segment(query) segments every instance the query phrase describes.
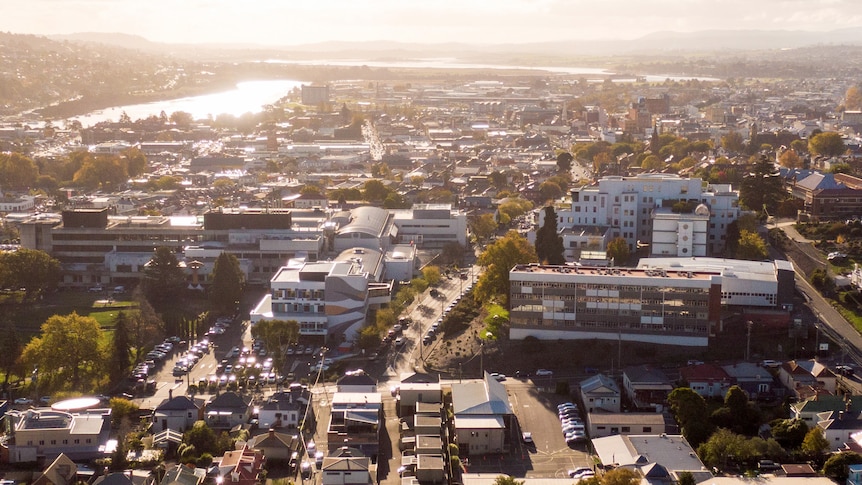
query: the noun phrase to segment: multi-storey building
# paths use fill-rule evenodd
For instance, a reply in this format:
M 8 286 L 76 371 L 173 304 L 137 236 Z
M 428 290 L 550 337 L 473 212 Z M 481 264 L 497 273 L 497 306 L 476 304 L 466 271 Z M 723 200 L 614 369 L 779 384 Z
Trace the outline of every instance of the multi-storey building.
M 652 244 L 657 231 L 663 233 L 687 219 L 694 225 L 701 224 L 702 217 L 708 215 L 705 245 L 706 255 L 718 255 L 724 251 L 727 227 L 739 217 L 738 193 L 732 190 L 730 184 L 712 184 L 705 186 L 700 178 L 683 178 L 673 174 L 643 174 L 633 177 L 609 176 L 601 178 L 597 184 L 576 188 L 571 191 L 571 208 L 557 211 L 559 228 L 577 227 L 581 228 L 592 227 L 607 228 L 611 239 L 618 237 L 624 238 L 632 251 Z M 685 247 L 659 234 L 660 251 L 670 251 L 664 246 L 672 241 L 675 249 Z M 700 241 L 690 247 L 692 251 L 704 247 L 704 242 Z M 539 212 L 539 224 L 543 223 L 543 212 Z M 701 203 L 707 210 L 700 208 Z
M 76 460 L 88 460 L 107 456 L 103 450 L 109 438 L 111 418 L 111 409 L 94 409 L 71 413 L 43 408 L 11 413 L 12 440 L 9 446 L 9 461 L 13 463 L 22 462 L 34 462 L 41 459 L 52 460 L 62 453 Z
M 342 253 L 335 261 L 307 262 L 293 260 L 279 270 L 271 280 L 270 291 L 251 312 L 250 317 L 253 324 L 263 320 L 296 320 L 301 334 L 317 336 L 342 335 L 346 341 L 352 341 L 363 324 L 369 309 L 390 302 L 391 283 L 379 282 L 384 272 L 382 252 L 364 248 L 355 248 Z
M 677 272 L 653 269 L 581 267 L 530 265 L 517 265 L 510 272 L 510 339 L 521 339 L 530 336 L 545 340 L 556 339 L 599 339 L 642 342 L 692 346 L 707 346 L 711 334 L 719 321 L 721 305 L 721 277 L 719 272 Z
M 20 225 L 21 242 L 24 247 L 46 251 L 62 263 L 63 286 L 80 287 L 103 284 L 126 284 L 141 278 L 145 264 L 151 259 L 155 249 L 164 246 L 174 249 L 180 262 L 187 266 L 191 284 L 192 266 L 196 266 L 201 282 L 205 282 L 218 255 L 225 251 L 234 255 L 240 260 L 248 282 L 260 284 L 268 282 L 274 272 L 289 258 L 300 256 L 315 261 L 323 249 L 324 238 L 320 227 L 300 228 L 293 224 L 290 210 L 279 209 L 225 209 L 208 212 L 202 216 L 169 217 L 165 216 L 108 216 L 108 209 L 81 209 L 64 211 L 60 217 L 36 216 Z

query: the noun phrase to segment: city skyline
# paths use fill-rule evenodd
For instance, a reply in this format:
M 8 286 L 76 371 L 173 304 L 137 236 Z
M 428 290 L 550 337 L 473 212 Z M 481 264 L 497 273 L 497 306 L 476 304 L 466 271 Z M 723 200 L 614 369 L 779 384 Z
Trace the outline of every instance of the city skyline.
M 609 0 L 600 2 L 579 0 L 443 0 L 427 3 L 392 0 L 323 0 L 315 2 L 196 0 L 181 3 L 168 0 L 5 0 L 0 7 L 0 30 L 23 34 L 58 35 L 85 32 L 122 33 L 141 36 L 151 41 L 169 43 L 292 45 L 331 41 L 394 41 L 433 44 L 456 42 L 475 44 L 513 44 L 575 40 L 631 40 L 656 32 L 693 32 L 710 30 L 825 31 L 862 26 L 862 17 L 852 0 L 766 0 L 755 2 L 736 0 L 722 1 L 720 9 L 710 0 Z

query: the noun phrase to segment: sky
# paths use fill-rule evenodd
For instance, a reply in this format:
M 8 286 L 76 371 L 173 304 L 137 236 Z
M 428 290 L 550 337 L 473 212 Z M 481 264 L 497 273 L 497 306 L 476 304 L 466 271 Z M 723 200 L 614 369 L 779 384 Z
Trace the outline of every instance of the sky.
M 739 30 L 744 29 L 823 31 L 862 26 L 861 0 L 0 0 L 0 31 L 45 35 L 84 32 L 118 32 L 139 35 L 151 41 L 173 43 L 241 43 L 271 45 L 293 45 L 326 41 L 394 41 L 428 43 L 462 42 L 474 44 L 522 43 L 567 40 L 633 39 L 657 31 Z

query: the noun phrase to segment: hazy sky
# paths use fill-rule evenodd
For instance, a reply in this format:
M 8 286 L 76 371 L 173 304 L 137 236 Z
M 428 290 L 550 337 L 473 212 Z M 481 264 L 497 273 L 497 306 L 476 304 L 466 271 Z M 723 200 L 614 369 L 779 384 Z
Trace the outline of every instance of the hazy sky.
M 79 32 L 121 32 L 140 35 L 150 40 L 166 42 L 234 42 L 287 45 L 332 40 L 389 40 L 430 43 L 457 41 L 472 43 L 517 43 L 574 39 L 629 39 L 657 31 L 692 31 L 712 29 L 825 30 L 862 26 L 861 0 L 0 0 L 0 31 L 41 34 L 61 34 Z

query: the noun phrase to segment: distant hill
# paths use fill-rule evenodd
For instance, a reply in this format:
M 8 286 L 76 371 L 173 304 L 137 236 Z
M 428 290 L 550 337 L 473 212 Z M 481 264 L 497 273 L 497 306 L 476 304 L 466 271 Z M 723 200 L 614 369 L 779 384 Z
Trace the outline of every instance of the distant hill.
M 443 57 L 472 58 L 491 55 L 496 57 L 504 54 L 517 55 L 526 54 L 563 57 L 578 56 L 652 54 L 729 51 L 751 51 L 796 48 L 821 45 L 862 45 L 862 28 L 850 28 L 823 32 L 776 30 L 709 30 L 687 33 L 668 31 L 656 32 L 633 40 L 609 40 L 593 41 L 575 40 L 556 42 L 493 44 L 435 43 L 412 43 L 389 41 L 369 41 L 357 42 L 335 41 L 295 45 L 273 46 L 253 44 L 168 44 L 153 42 L 139 36 L 117 33 L 81 33 L 49 37 L 53 39 L 110 45 L 146 52 L 186 56 L 247 59 L 267 55 L 306 59 L 318 58 L 324 53 L 328 58 L 373 59 L 402 59 L 414 57 Z

